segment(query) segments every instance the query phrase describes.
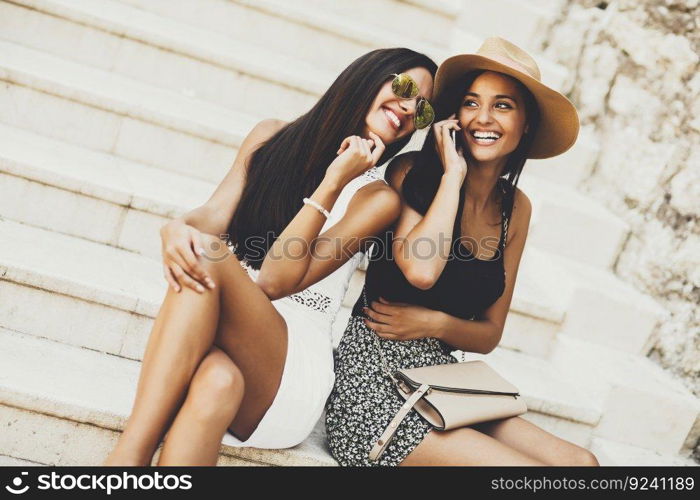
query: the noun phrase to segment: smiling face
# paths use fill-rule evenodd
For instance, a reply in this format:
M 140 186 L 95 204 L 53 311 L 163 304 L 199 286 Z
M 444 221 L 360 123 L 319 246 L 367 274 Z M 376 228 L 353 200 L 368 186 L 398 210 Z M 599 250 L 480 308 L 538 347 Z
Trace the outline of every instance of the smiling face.
M 459 123 L 471 156 L 476 162 L 487 162 L 503 160 L 517 148 L 526 126 L 526 118 L 524 96 L 513 79 L 500 73 L 486 71 L 476 78 L 461 101 L 458 117 Z
M 418 98 L 423 97 L 429 100 L 432 96 L 433 78 L 428 70 L 421 67 L 416 67 L 403 72 L 411 76 L 418 85 L 419 93 L 416 98 L 408 99 L 401 99 L 395 96 L 391 87 L 391 79 L 384 83 L 374 100 L 366 117 L 366 129 L 363 137 L 369 137 L 367 132 L 371 131 L 378 135 L 386 145 L 390 144 L 401 138 L 406 136 L 415 131 L 413 119 Z

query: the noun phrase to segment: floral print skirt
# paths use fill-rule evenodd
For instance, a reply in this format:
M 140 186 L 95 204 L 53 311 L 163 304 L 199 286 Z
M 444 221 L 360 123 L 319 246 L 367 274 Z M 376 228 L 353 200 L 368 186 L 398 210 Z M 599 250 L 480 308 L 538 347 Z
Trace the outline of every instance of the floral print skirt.
M 368 461 L 370 450 L 399 409 L 405 402 L 383 369 L 375 337 L 378 341 L 389 369 L 409 368 L 457 362 L 456 358 L 450 355 L 451 347 L 435 338 L 426 338 L 404 341 L 398 341 L 380 338 L 365 324 L 361 316 L 352 316 L 338 347 L 335 360 L 335 385 L 326 405 L 326 429 L 331 453 L 341 466 L 397 466 L 420 443 L 432 427 L 413 408 L 400 424 L 390 444 L 377 462 Z

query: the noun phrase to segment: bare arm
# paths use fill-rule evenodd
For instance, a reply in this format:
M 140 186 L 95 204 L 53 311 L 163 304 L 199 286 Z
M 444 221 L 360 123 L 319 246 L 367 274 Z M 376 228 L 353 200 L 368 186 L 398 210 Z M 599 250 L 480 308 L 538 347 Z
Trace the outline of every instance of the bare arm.
M 531 204 L 526 195 L 518 190 L 509 227 L 510 231 L 504 255 L 504 266 L 506 273 L 506 280 L 504 292 L 499 299 L 485 311 L 483 317 L 477 320 L 467 320 L 421 306 L 387 301 L 383 299 L 371 302 L 371 308 L 366 308 L 365 312 L 370 318 L 365 323 L 382 337 L 397 340 L 408 340 L 426 337 L 436 337 L 459 350 L 486 354 L 494 349 L 500 341 L 512 298 L 518 270 L 528 231 L 531 213 Z
M 201 233 L 209 233 L 219 236 L 225 233 L 236 210 L 245 184 L 248 160 L 253 152 L 283 126 L 284 122 L 273 120 L 264 120 L 255 126 L 242 143 L 231 168 L 206 203 L 168 222 L 161 227 L 160 232 L 162 243 L 164 277 L 174 289 L 179 292 L 182 284 L 200 292 L 204 291 L 203 284 L 213 288 L 213 282 L 199 263 L 198 256 L 204 254 Z
M 399 215 L 401 207 L 400 199 L 397 193 L 381 181 L 376 181 L 360 189 L 351 199 L 344 217 L 320 236 L 315 244 L 311 261 L 307 271 L 299 284 L 289 293 L 296 293 L 319 281 L 340 267 L 356 253 L 364 250 L 367 243 L 376 235 L 393 223 Z
M 445 170 L 442 176 L 436 195 L 424 216 L 413 209 L 402 199 L 403 207 L 396 229 L 392 249 L 397 264 L 408 281 L 414 286 L 424 290 L 432 287 L 443 271 L 450 253 L 454 223 L 459 207 L 460 191 L 466 172 L 466 163 L 463 157 L 457 153 L 448 132 L 452 127 L 454 120 L 446 120 L 435 125 L 435 133 Z M 403 181 L 410 168 L 411 164 L 403 164 L 391 172 L 390 183 L 401 194 Z
M 245 138 L 240 147 L 237 155 L 231 168 L 210 197 L 203 205 L 188 212 L 175 220 L 189 225 L 205 233 L 220 235 L 227 230 L 240 200 L 245 183 L 249 158 L 254 151 L 284 126 L 284 122 L 272 119 L 268 119 L 258 123 Z
M 334 271 L 359 250 L 362 243 L 392 222 L 396 218 L 399 204 L 398 196 L 387 186 L 378 185 L 373 188 L 366 187 L 358 191 L 350 202 L 344 217 L 327 231 L 319 235 L 326 218 L 312 206 L 305 205 L 277 238 L 264 259 L 257 282 L 270 298 L 279 298 L 306 288 Z M 385 148 L 377 136 L 372 136 L 378 143 L 372 152 L 370 142 L 362 143 L 360 138 L 355 139 L 355 146 L 360 148 L 361 155 L 351 151 L 352 145 L 335 160 L 311 198 L 329 210 L 335 203 L 343 187 L 351 180 L 376 163 Z
M 395 221 L 400 211 L 400 199 L 392 189 L 380 182 L 374 182 L 359 190 L 353 197 L 343 218 L 318 237 L 307 270 L 301 280 L 293 287 L 275 290 L 271 295 L 268 289 L 268 296 L 273 299 L 299 292 L 324 278 L 340 267 L 359 251 L 363 251 L 366 243 L 375 235 Z

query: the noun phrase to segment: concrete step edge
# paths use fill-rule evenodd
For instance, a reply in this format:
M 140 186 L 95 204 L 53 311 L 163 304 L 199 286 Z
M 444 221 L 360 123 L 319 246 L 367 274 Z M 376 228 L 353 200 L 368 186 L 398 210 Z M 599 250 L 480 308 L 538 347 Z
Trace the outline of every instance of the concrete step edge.
M 210 141 L 236 147 L 259 120 L 251 116 L 218 107 L 211 103 L 186 97 L 174 91 L 157 88 L 122 76 L 88 67 L 82 64 L 64 60 L 48 54 L 0 40 L 0 79 L 12 83 L 117 114 L 130 117 Z
M 125 37 L 193 58 L 230 68 L 307 94 L 320 95 L 334 76 L 300 60 L 280 55 L 263 48 L 167 18 L 112 0 L 89 1 L 79 0 L 15 0 L 20 4 L 71 21 L 87 25 L 120 37 Z

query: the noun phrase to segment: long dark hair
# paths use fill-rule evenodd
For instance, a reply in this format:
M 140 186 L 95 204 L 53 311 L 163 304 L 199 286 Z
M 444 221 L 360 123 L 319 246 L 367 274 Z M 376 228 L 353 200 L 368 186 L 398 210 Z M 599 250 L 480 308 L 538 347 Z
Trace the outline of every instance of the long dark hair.
M 392 162 L 387 171 L 395 167 L 394 162 L 401 161 L 411 161 L 413 166 L 404 179 L 402 190 L 407 203 L 420 213 L 425 215 L 437 192 L 442 175 L 444 171 L 436 151 L 434 133 L 431 126 L 422 149 L 397 158 Z M 524 99 L 526 119 L 529 128 L 528 133 L 523 135 L 516 149 L 509 155 L 501 175 L 510 187 L 509 192 L 514 193 L 521 173 L 532 145 L 532 141 L 536 134 L 540 113 L 535 99 L 531 92 L 518 80 L 514 79 Z M 485 71 L 477 70 L 468 73 L 461 79 L 446 90 L 435 104 L 436 116 L 435 121 L 443 120 L 454 113 L 458 113 L 465 95 L 476 79 Z M 464 201 L 464 190 L 461 190 L 457 224 L 461 219 L 462 209 Z M 467 152 L 467 147 L 460 135 L 457 135 L 458 146 Z M 506 207 L 508 215 L 512 209 L 512 198 L 510 206 Z
M 303 198 L 309 196 L 321 182 L 343 139 L 351 135 L 360 135 L 365 127 L 366 115 L 383 84 L 391 79 L 391 75 L 417 67 L 425 68 L 434 76 L 437 66 L 429 57 L 405 48 L 376 49 L 358 58 L 343 71 L 310 111 L 286 125 L 254 152 L 249 160 L 246 182 L 236 211 L 228 228 L 230 243 L 234 243 L 236 256 L 258 270 L 267 252 L 274 241 L 303 206 Z M 409 136 L 387 146 L 379 164 L 394 156 L 409 140 Z

